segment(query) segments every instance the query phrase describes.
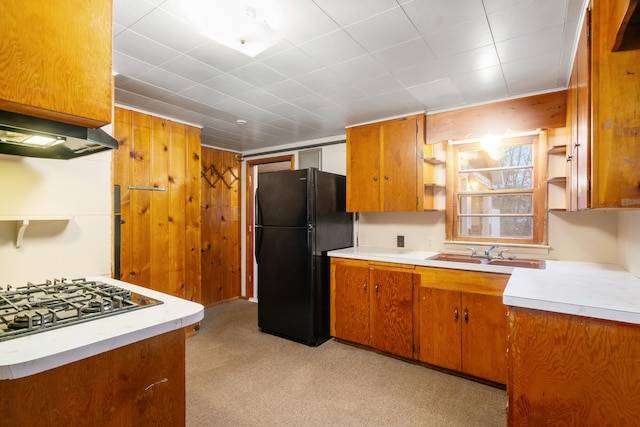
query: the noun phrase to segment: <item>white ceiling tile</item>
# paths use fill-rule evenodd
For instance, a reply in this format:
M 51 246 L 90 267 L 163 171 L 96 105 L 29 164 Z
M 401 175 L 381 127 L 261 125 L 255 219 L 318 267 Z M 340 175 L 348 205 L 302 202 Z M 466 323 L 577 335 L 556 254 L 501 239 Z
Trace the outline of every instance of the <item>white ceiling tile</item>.
M 137 59 L 116 51 L 114 51 L 112 61 L 113 72 L 131 77 L 136 77 L 152 69 L 153 66 Z
M 348 83 L 346 81 L 342 80 L 340 75 L 338 75 L 327 68 L 323 68 L 297 77 L 295 79 L 298 83 L 312 91 L 319 92 Z
M 220 92 L 214 90 L 202 85 L 196 85 L 186 89 L 179 94 L 183 96 L 188 97 L 201 103 L 210 106 L 216 106 L 220 103 L 231 98 L 228 96 Z
M 352 58 L 363 55 L 367 52 L 344 31 L 339 30 L 330 33 L 306 43 L 299 45 L 300 49 L 316 60 L 324 66 L 328 66 L 346 61 Z
M 315 4 L 319 6 L 323 11 L 341 26 L 344 27 L 398 6 L 396 0 L 367 0 L 367 7 L 362 7 L 362 3 L 354 1 L 336 0 L 313 0 Z
M 523 36 L 496 43 L 496 47 L 501 63 L 507 63 L 523 59 L 532 56 L 536 56 L 561 50 L 564 31 L 564 27 L 561 25 L 537 32 L 528 34 Z
M 321 95 L 334 103 L 339 104 L 348 102 L 352 100 L 364 98 L 368 96 L 361 90 L 356 87 L 349 85 L 346 86 L 341 86 L 323 91 L 319 94 Z
M 226 72 L 233 70 L 251 63 L 254 61 L 246 55 L 224 46 L 214 41 L 208 41 L 185 53 L 187 55 L 204 63 Z
M 316 109 L 335 105 L 334 103 L 322 96 L 318 94 L 312 94 L 290 101 L 290 103 L 304 110 L 311 111 Z
M 492 13 L 502 9 L 504 9 L 518 5 L 526 2 L 530 2 L 532 0 L 483 0 L 484 7 L 487 13 Z
M 286 77 L 274 70 L 259 62 L 253 62 L 245 66 L 234 70 L 228 73 L 255 86 L 260 87 L 271 85 L 286 79 Z
M 439 59 L 493 44 L 493 38 L 486 18 L 483 17 L 450 27 L 438 32 L 426 35 L 425 39 L 428 45 Z
M 156 8 L 156 5 L 151 2 L 143 0 L 136 0 L 132 1 L 114 1 L 113 6 L 113 22 L 126 28 L 134 23 Z
M 296 45 L 303 43 L 339 29 L 339 25 L 327 15 L 327 14 L 311 1 L 306 0 L 304 1 L 292 1 L 288 2 L 288 21 L 284 36 L 288 41 Z
M 313 93 L 298 83 L 292 80 L 288 79 L 274 84 L 269 86 L 263 87 L 265 91 L 274 95 L 278 96 L 279 99 L 287 101 L 309 95 Z
M 197 83 L 202 83 L 215 77 L 221 74 L 221 71 L 215 68 L 201 62 L 191 57 L 185 55 L 181 55 L 162 64 L 161 68 L 178 75 L 191 80 Z
M 184 52 L 192 49 L 206 42 L 206 37 L 192 30 L 190 25 L 161 9 L 155 9 L 130 26 L 129 29 L 180 52 Z
M 441 31 L 447 28 L 481 17 L 485 15 L 482 0 L 414 0 L 403 4 L 402 7 L 413 24 L 422 35 L 426 35 Z
M 424 83 L 442 79 L 448 75 L 446 68 L 439 62 L 434 61 L 431 62 L 409 67 L 393 72 L 393 75 L 406 87 L 417 86 Z
M 414 39 L 420 36 L 407 17 L 402 8 L 398 7 L 346 27 L 346 31 L 354 38 L 356 42 L 362 46 L 370 52 L 379 50 Z
M 413 87 L 409 89 L 412 95 L 426 107 L 426 109 L 440 109 L 451 108 L 465 103 L 464 99 L 451 79 L 446 78 L 437 81 Z
M 329 70 L 339 77 L 341 82 L 355 83 L 365 79 L 374 77 L 385 74 L 387 71 L 382 65 L 369 55 L 363 55 L 333 66 L 328 66 Z
M 410 91 L 402 90 L 390 92 L 371 97 L 380 104 L 385 106 L 388 110 L 385 112 L 390 116 L 395 116 L 402 115 L 425 110 L 425 106 L 423 102 L 415 97 Z
M 422 38 L 417 38 L 394 46 L 371 53 L 388 71 L 393 71 L 424 63 L 432 62 L 436 60 L 435 56 L 430 48 Z
M 556 84 L 558 77 L 558 68 L 561 56 L 559 52 L 547 54 L 518 61 L 509 63 L 502 66 L 508 88 L 512 94 L 516 94 L 531 93 L 541 91 L 546 87 Z
M 467 102 L 472 103 L 476 103 L 494 99 L 507 98 L 509 94 L 501 67 L 496 66 L 458 75 L 452 76 L 451 79 Z
M 491 45 L 483 47 L 455 55 L 447 57 L 441 59 L 441 63 L 448 71 L 450 75 L 463 74 L 463 73 L 495 66 L 499 64 L 499 61 L 495 46 Z
M 489 21 L 495 42 L 499 42 L 563 24 L 566 12 L 566 0 L 534 0 L 497 11 L 488 15 Z
M 270 56 L 261 60 L 262 63 L 288 77 L 293 77 L 311 72 L 322 67 L 319 61 L 316 60 L 301 50 L 295 47 L 294 47 Z
M 382 75 L 367 79 L 364 79 L 354 83 L 356 87 L 360 89 L 369 96 L 373 96 L 389 92 L 393 92 L 404 88 L 404 86 L 400 83 L 396 77 L 389 73 L 387 73 Z
M 113 45 L 114 50 L 118 52 L 155 66 L 157 66 L 175 57 L 180 55 L 180 53 L 163 45 L 130 30 L 121 33 L 114 38 Z
M 215 90 L 226 94 L 232 97 L 236 97 L 243 93 L 253 90 L 255 87 L 247 82 L 237 78 L 228 74 L 222 74 L 204 82 L 203 85 Z
M 267 92 L 259 89 L 256 89 L 243 93 L 237 96 L 239 99 L 249 103 L 259 108 L 267 108 L 273 105 L 281 103 L 282 99 Z
M 163 88 L 172 92 L 181 92 L 186 89 L 193 86 L 196 83 L 191 80 L 186 79 L 161 68 L 155 68 L 137 77 L 138 80 Z

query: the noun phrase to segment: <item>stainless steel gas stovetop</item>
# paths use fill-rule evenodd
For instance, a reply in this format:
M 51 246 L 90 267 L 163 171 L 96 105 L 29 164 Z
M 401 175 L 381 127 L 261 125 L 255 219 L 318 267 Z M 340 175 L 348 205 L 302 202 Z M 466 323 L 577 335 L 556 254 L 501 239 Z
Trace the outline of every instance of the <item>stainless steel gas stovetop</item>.
M 88 281 L 84 279 L 56 279 L 42 284 L 29 283 L 25 286 L 0 288 L 0 341 L 6 340 L 86 321 L 127 312 L 133 310 L 163 303 L 162 302 L 113 285 L 97 281 Z

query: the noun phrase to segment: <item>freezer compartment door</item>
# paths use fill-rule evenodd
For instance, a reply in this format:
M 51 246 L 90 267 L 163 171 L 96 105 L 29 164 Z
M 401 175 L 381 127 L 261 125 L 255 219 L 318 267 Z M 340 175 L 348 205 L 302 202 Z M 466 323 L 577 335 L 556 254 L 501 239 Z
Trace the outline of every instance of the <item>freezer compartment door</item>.
M 313 230 L 308 228 L 274 227 L 262 227 L 262 244 L 258 264 L 258 325 L 262 331 L 278 335 L 298 341 L 313 345 L 314 337 L 314 294 L 313 265 L 310 253 L 310 242 L 313 238 Z
M 306 170 L 294 170 L 290 171 L 280 171 L 260 174 L 258 179 L 257 202 L 257 226 L 294 226 L 304 227 L 312 222 L 308 214 L 311 210 L 311 201 L 308 196 L 308 189 L 314 176 Z

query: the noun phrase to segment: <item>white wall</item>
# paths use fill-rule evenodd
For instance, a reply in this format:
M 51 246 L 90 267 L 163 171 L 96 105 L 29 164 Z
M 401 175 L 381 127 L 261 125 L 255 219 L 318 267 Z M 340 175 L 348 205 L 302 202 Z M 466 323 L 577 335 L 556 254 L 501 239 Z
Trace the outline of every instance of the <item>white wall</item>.
M 41 159 L 0 155 L 0 287 L 9 284 L 14 286 L 56 278 L 76 278 L 94 275 L 111 274 L 111 152 L 103 152 L 84 157 L 70 160 Z M 1 221 L 2 217 L 16 217 L 72 216 L 69 221 L 32 221 L 25 232 L 21 248 L 15 247 L 17 221 Z
M 618 237 L 619 264 L 628 271 L 640 278 L 640 210 L 618 211 Z

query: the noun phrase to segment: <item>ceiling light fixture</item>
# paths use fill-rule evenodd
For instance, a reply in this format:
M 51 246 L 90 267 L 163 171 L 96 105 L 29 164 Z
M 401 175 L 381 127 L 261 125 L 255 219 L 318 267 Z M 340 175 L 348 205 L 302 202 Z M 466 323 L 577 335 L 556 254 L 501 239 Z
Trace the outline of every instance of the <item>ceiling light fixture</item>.
M 199 29 L 201 34 L 212 39 L 217 42 L 253 58 L 272 46 L 282 37 L 285 21 L 285 14 L 283 5 L 277 0 L 190 0 L 183 3 L 187 14 Z
M 493 135 L 487 135 L 481 139 L 480 143 L 482 150 L 486 151 L 487 152 L 491 152 L 495 151 L 499 148 L 500 144 L 500 137 Z

